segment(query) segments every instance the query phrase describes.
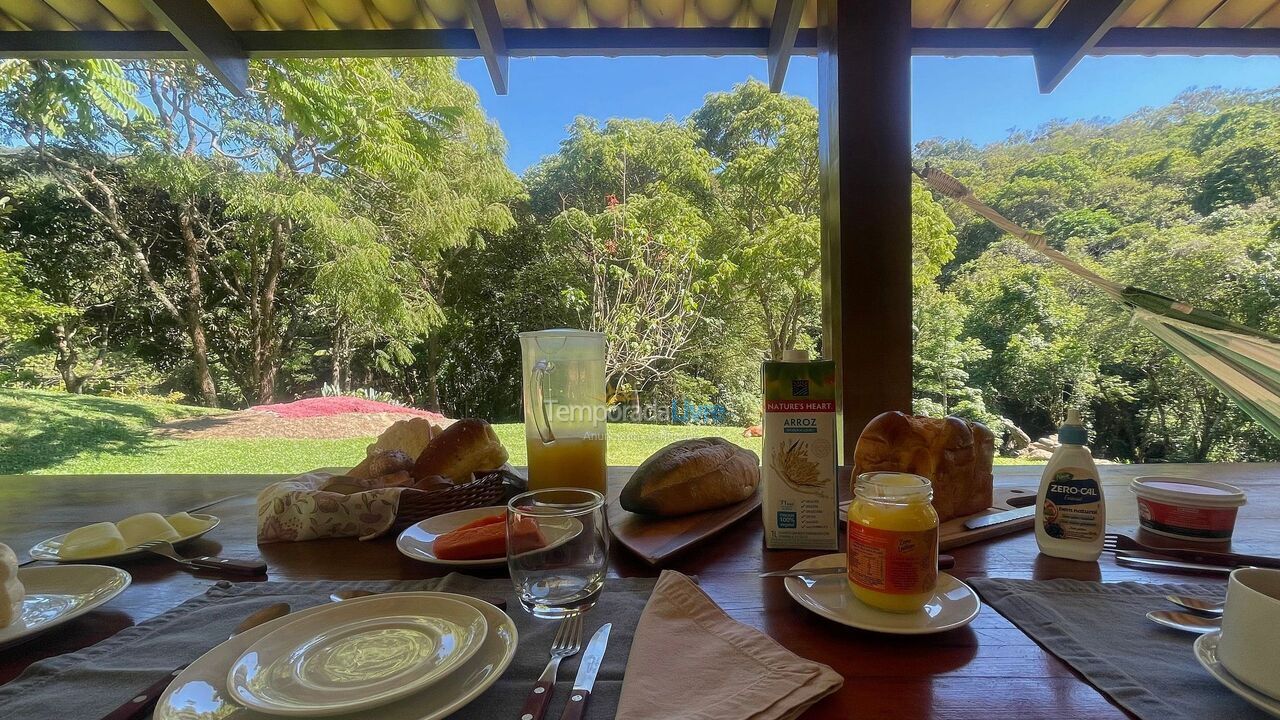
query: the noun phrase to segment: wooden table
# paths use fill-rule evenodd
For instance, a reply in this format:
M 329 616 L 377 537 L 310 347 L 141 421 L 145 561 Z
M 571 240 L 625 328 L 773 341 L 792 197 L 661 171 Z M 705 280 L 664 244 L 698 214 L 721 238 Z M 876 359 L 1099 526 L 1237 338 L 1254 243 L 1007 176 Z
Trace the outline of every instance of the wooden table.
M 1053 720 L 1123 718 L 1126 714 L 989 607 L 967 628 L 933 636 L 913 637 L 885 636 L 847 628 L 819 618 L 791 601 L 779 580 L 760 580 L 759 571 L 784 569 L 815 552 L 763 550 L 760 518 L 751 516 L 669 564 L 674 569 L 699 577 L 702 586 L 732 617 L 762 630 L 800 655 L 831 665 L 847 679 L 841 691 L 812 708 L 805 720 L 900 718 L 1048 718 Z M 334 540 L 256 546 L 254 493 L 274 476 L 0 476 L 0 539 L 21 553 L 37 541 L 93 521 L 121 518 L 135 512 L 203 509 L 221 517 L 223 525 L 188 549 L 192 552 L 263 556 L 271 566 L 271 580 L 344 580 L 428 578 L 442 574 L 441 569 L 400 556 L 391 537 L 376 541 Z M 0 683 L 9 681 L 35 660 L 83 648 L 205 591 L 216 578 L 193 576 L 158 558 L 122 564 L 134 577 L 134 585 L 104 607 L 30 643 L 0 653 Z M 1111 529 L 1130 533 L 1136 529 L 1136 506 L 1126 484 L 1137 474 L 1166 474 L 1221 480 L 1245 488 L 1250 503 L 1241 510 L 1233 550 L 1261 554 L 1280 554 L 1280 464 L 1219 464 L 1211 465 L 1109 466 L 1102 468 Z M 1119 567 L 1107 555 L 1096 565 L 1038 556 L 1032 533 L 1024 533 L 952 551 L 957 577 L 986 575 L 1011 578 L 1071 578 L 1113 581 L 1177 582 L 1179 577 Z M 1035 487 L 1041 468 L 1037 466 L 996 467 L 999 486 Z M 610 574 L 622 576 L 655 575 L 655 571 L 615 544 Z M 630 474 L 630 467 L 610 471 L 614 493 Z M 1195 581 L 1222 582 L 1199 575 Z M 480 574 L 501 576 L 501 569 Z

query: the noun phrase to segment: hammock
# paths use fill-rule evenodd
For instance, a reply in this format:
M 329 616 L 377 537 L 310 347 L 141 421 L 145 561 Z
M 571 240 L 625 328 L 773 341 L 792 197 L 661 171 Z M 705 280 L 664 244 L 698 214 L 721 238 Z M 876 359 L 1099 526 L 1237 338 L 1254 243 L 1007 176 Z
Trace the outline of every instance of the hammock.
M 933 189 L 960 202 L 1068 271 L 1092 284 L 1131 310 L 1135 322 L 1146 328 L 1275 437 L 1280 438 L 1280 337 L 1242 325 L 1176 300 L 1143 289 L 1121 285 L 1100 276 L 1049 245 L 1041 234 L 1026 230 L 976 198 L 966 186 L 942 171 L 927 166 L 915 172 Z

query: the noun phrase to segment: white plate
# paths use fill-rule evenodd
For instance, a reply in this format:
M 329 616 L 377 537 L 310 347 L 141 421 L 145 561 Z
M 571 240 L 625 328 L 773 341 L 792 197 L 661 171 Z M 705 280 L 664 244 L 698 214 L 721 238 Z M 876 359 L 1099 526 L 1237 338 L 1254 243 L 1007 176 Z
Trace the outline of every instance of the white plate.
M 396 542 L 397 548 L 401 553 L 413 559 L 441 565 L 488 567 L 506 565 L 507 557 L 473 560 L 447 560 L 436 557 L 434 550 L 434 542 L 438 537 L 477 519 L 506 511 L 506 506 L 491 506 L 457 511 L 428 518 L 405 529 L 398 537 Z M 539 551 L 565 544 L 583 530 L 581 522 L 573 517 L 558 518 L 538 518 L 538 525 L 549 543 Z
M 472 605 L 484 615 L 489 629 L 476 654 L 451 674 L 423 691 L 381 707 L 374 713 L 358 712 L 340 716 L 340 720 L 437 720 L 455 712 L 486 690 L 503 674 L 513 658 L 518 644 L 518 634 L 515 625 L 505 613 L 484 601 L 452 593 L 397 593 L 393 595 L 427 595 L 455 599 Z M 226 687 L 226 677 L 231 664 L 251 645 L 280 627 L 323 611 L 329 606 L 323 605 L 298 611 L 251 629 L 224 642 L 203 655 L 179 674 L 162 695 L 154 711 L 153 720 L 189 720 L 196 717 L 223 720 L 263 720 L 273 717 L 243 707 L 231 699 Z M 344 600 L 342 604 L 368 601 L 372 597 Z
M 358 602 L 342 602 L 327 606 L 323 612 L 291 622 L 260 639 L 244 651 L 227 672 L 227 686 L 233 698 L 245 706 L 270 714 L 308 717 L 342 714 L 384 705 L 441 680 L 477 652 L 487 632 L 487 620 L 472 604 L 449 598 L 415 595 L 380 595 Z
M 893 634 L 925 634 L 941 632 L 965 626 L 977 616 L 982 605 L 975 592 L 963 582 L 940 571 L 934 596 L 921 611 L 913 613 L 890 613 L 870 607 L 854 597 L 844 574 L 834 574 L 811 577 L 786 578 L 784 582 L 787 592 L 804 607 L 830 620 L 860 629 Z M 795 565 L 793 570 L 841 565 L 845 563 L 845 554 L 837 553 L 807 559 Z
M 117 568 L 95 565 L 63 566 L 19 568 L 16 575 L 26 590 L 20 618 L 8 626 L 0 629 L 0 647 L 7 647 L 24 641 L 39 633 L 71 620 L 100 606 L 116 596 L 131 584 L 131 575 Z
M 1217 680 L 1234 693 L 1254 706 L 1275 717 L 1280 718 L 1280 701 L 1252 688 L 1230 674 L 1220 662 L 1217 653 L 1221 630 L 1199 636 L 1194 643 L 1195 655 L 1200 664 Z
M 90 562 L 112 560 L 118 560 L 151 554 L 147 551 L 128 548 L 119 553 L 69 559 L 65 559 L 59 556 L 58 552 L 67 534 L 63 534 L 45 540 L 32 547 L 29 551 L 31 558 L 35 560 L 69 563 Z M 205 520 L 210 522 L 209 526 L 198 533 L 182 536 L 170 543 L 175 546 L 201 537 L 217 527 L 220 523 L 219 518 L 213 515 L 193 513 L 191 517 Z

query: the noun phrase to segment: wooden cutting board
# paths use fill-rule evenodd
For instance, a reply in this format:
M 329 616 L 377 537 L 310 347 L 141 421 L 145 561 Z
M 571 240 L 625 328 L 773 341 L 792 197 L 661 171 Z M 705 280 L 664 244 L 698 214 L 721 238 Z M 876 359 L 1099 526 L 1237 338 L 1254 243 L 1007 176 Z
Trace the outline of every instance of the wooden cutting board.
M 673 518 L 654 518 L 638 515 L 624 510 L 616 497 L 608 504 L 608 520 L 614 538 L 652 566 L 656 566 L 673 556 L 712 536 L 757 510 L 762 502 L 758 490 L 755 495 L 735 505 Z
M 1030 529 L 1034 526 L 1034 515 L 1016 520 L 974 530 L 968 530 L 963 526 L 967 520 L 1013 509 L 1033 505 L 1035 501 L 1035 491 L 1021 488 L 996 488 L 993 494 L 993 505 L 988 509 L 969 516 L 953 519 L 941 524 L 939 530 L 939 547 L 942 551 Z M 840 515 L 843 519 L 847 515 L 848 501 L 840 504 Z

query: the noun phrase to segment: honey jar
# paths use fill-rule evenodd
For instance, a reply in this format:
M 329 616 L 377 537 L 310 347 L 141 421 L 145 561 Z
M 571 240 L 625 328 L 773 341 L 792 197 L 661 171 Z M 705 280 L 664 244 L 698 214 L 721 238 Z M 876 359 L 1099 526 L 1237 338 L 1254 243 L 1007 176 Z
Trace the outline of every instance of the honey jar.
M 849 508 L 847 520 L 847 558 L 848 580 L 855 598 L 872 607 L 894 613 L 910 613 L 922 609 L 933 596 L 937 581 L 939 517 L 931 504 L 933 492 L 929 479 L 912 474 L 891 472 L 873 472 L 860 475 L 854 486 L 854 499 Z

